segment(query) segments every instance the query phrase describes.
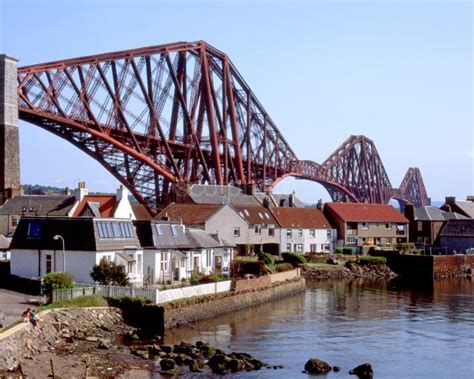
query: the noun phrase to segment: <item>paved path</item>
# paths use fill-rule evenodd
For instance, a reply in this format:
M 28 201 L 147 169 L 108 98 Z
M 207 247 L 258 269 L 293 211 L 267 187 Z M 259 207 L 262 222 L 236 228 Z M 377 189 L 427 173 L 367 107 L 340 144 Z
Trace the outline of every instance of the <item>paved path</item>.
M 25 309 L 29 307 L 34 308 L 35 306 L 28 303 L 29 299 L 36 299 L 37 297 L 25 294 L 4 289 L 0 289 L 0 310 L 3 310 L 5 317 L 3 327 L 6 327 L 12 324 L 21 319 L 21 314 Z

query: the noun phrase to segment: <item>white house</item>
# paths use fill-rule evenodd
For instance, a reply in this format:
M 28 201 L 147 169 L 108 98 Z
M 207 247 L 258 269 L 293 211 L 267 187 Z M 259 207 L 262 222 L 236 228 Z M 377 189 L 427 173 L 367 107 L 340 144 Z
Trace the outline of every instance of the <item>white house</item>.
M 280 246 L 281 252 L 295 252 L 303 254 L 310 252 L 325 252 L 329 253 L 334 251 L 336 236 L 336 231 L 321 211 L 315 208 L 291 208 L 275 207 L 270 210 L 280 226 Z
M 27 278 L 40 277 L 50 272 L 66 272 L 71 274 L 76 283 L 92 283 L 91 273 L 93 266 L 98 264 L 104 256 L 108 261 L 124 266 L 131 284 L 136 286 L 143 284 L 143 251 L 140 245 L 131 220 L 127 219 L 107 218 L 72 217 L 22 217 L 14 234 L 11 245 L 11 274 Z
M 192 272 L 200 272 L 208 274 L 214 271 L 221 272 L 228 271 L 233 252 L 233 245 L 217 235 L 211 235 L 201 229 L 186 229 L 183 224 L 161 220 L 153 220 L 149 221 L 135 221 L 137 234 L 144 251 L 144 266 L 145 282 L 149 284 L 162 283 L 184 280 L 190 278 Z

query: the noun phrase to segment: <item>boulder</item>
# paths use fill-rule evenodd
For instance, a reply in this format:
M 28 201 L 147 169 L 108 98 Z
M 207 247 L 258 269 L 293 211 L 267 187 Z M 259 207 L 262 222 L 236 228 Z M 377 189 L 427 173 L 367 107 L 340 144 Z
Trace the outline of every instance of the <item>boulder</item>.
M 167 371 L 171 370 L 175 368 L 175 364 L 174 360 L 165 358 L 160 361 L 160 366 L 161 370 L 166 371 Z
M 226 369 L 231 371 L 232 372 L 236 372 L 244 370 L 245 366 L 245 362 L 243 360 L 232 358 L 234 359 L 230 359 L 226 364 Z
M 372 379 L 373 377 L 373 370 L 371 364 L 367 363 L 365 363 L 356 367 L 349 371 L 349 374 L 354 375 L 355 375 L 359 378 L 364 379 Z
M 312 358 L 307 361 L 304 368 L 307 373 L 316 375 L 320 374 L 324 374 L 331 371 L 331 366 L 326 362 L 316 358 Z

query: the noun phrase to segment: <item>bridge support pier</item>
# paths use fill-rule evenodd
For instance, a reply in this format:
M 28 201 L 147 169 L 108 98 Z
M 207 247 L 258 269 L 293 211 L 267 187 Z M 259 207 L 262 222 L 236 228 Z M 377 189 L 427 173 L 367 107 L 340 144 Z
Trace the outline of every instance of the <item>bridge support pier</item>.
M 2 54 L 0 57 L 0 205 L 13 196 L 20 194 L 21 190 L 20 179 L 19 135 L 18 114 L 17 79 L 17 59 Z

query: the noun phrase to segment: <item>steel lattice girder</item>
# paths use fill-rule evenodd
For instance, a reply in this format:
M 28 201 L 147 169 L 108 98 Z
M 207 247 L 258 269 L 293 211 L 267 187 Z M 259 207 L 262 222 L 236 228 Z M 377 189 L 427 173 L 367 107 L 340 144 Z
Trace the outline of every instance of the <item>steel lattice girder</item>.
M 379 202 L 386 203 L 392 195 L 392 188 L 373 143 L 363 136 L 351 137 L 322 165 L 309 161 L 299 161 L 291 148 L 240 74 L 225 54 L 202 41 L 188 43 L 182 42 L 27 66 L 18 69 L 18 94 L 20 118 L 39 126 L 67 140 L 97 160 L 131 191 L 137 199 L 152 211 L 161 204 L 169 203 L 173 185 L 177 183 L 228 184 L 244 187 L 251 184 L 263 191 L 271 188 L 285 176 L 296 176 L 320 182 L 327 188 L 334 200 Z M 426 195 L 421 193 L 414 194 L 412 189 L 402 193 L 418 201 Z

